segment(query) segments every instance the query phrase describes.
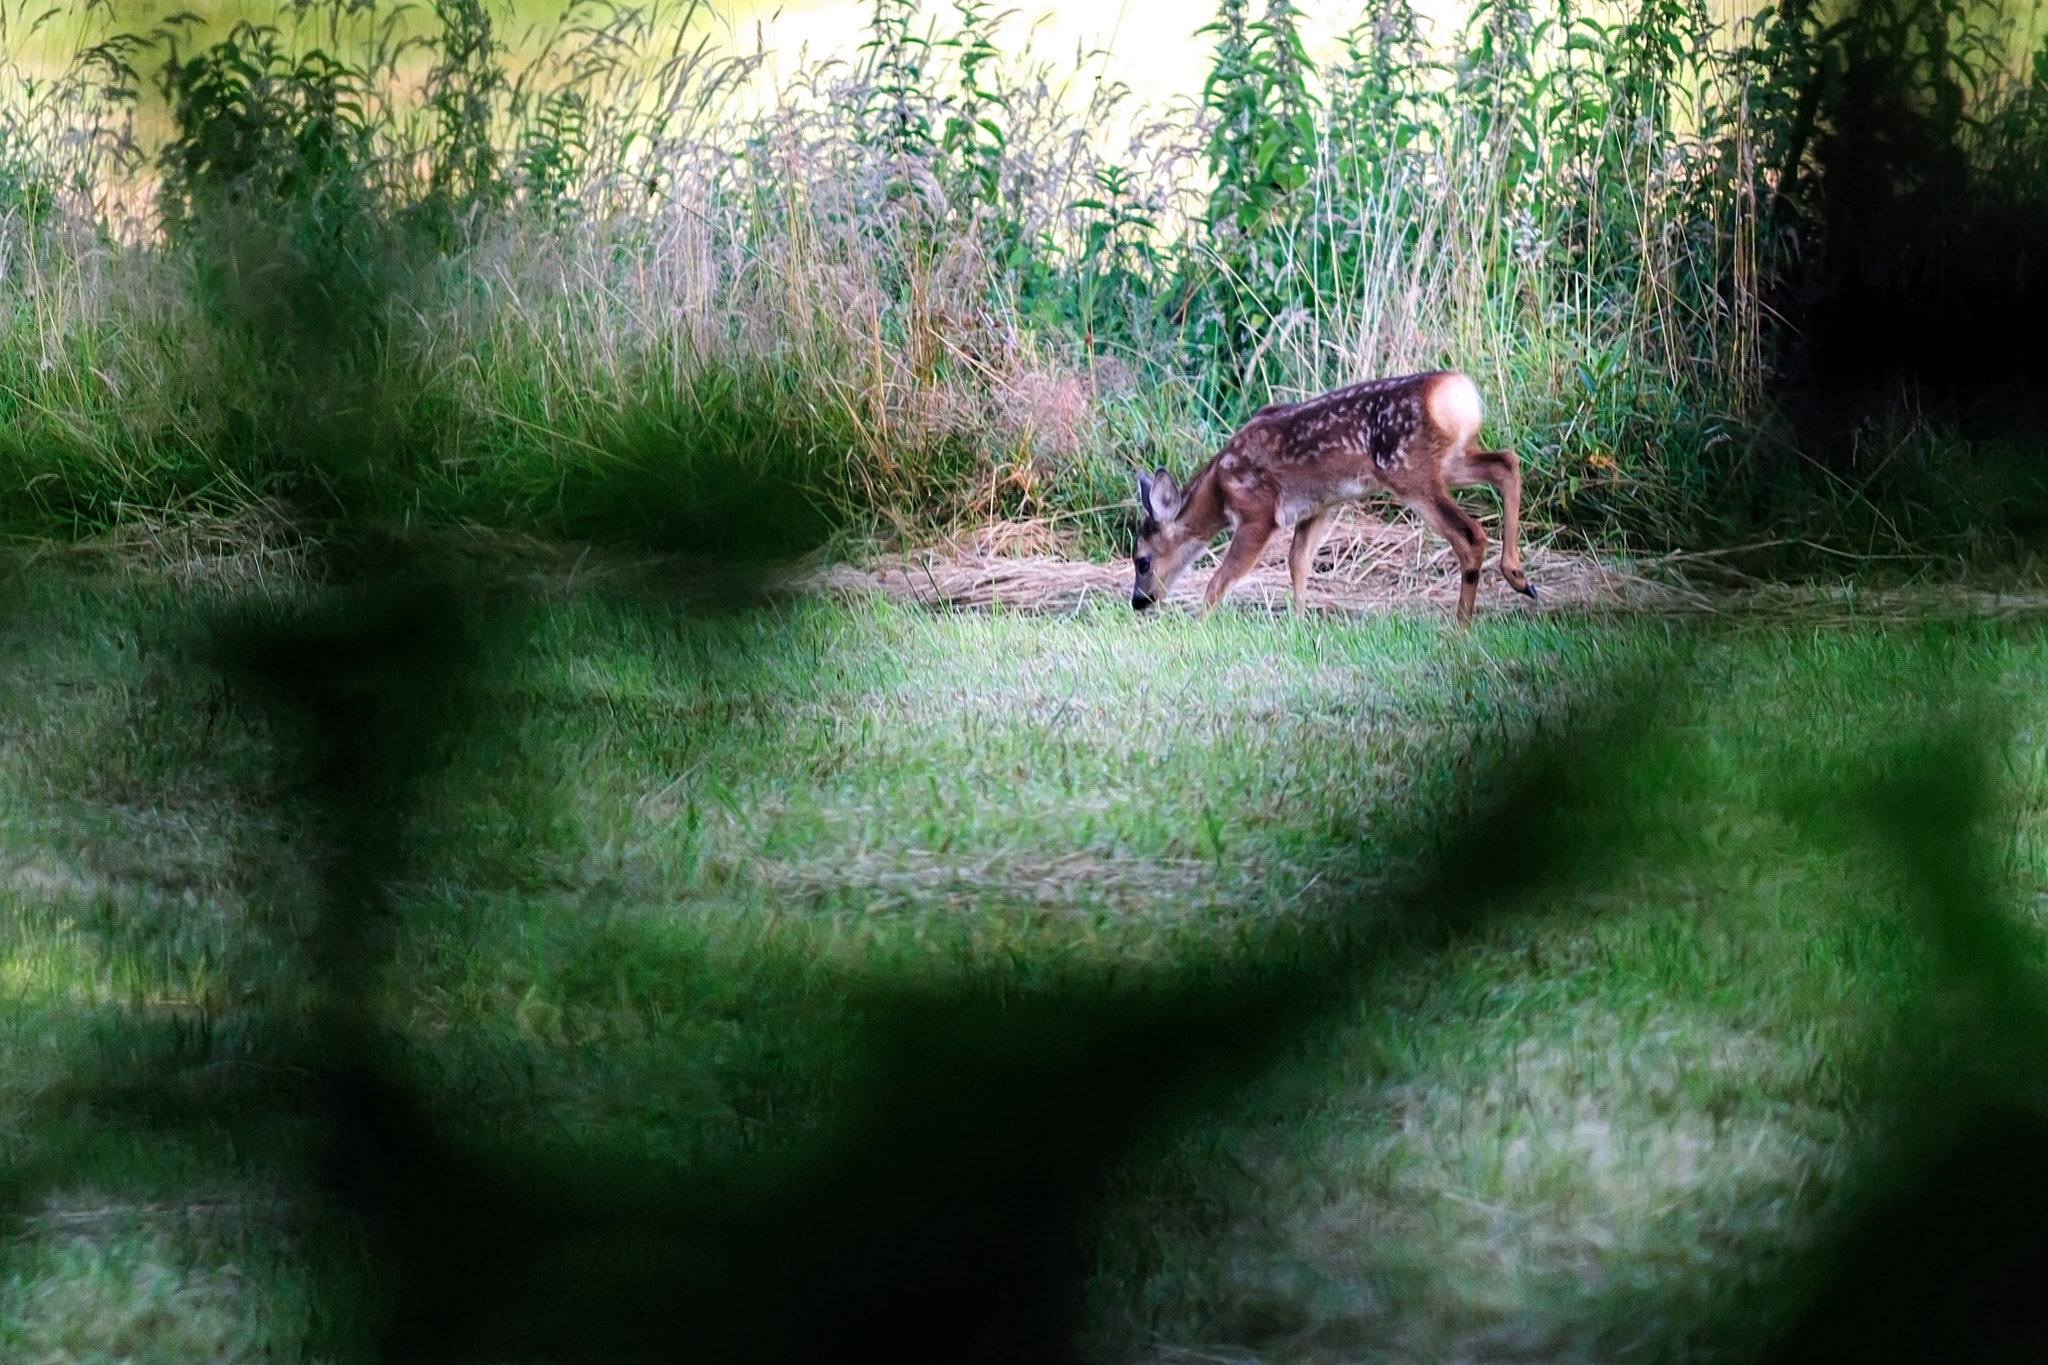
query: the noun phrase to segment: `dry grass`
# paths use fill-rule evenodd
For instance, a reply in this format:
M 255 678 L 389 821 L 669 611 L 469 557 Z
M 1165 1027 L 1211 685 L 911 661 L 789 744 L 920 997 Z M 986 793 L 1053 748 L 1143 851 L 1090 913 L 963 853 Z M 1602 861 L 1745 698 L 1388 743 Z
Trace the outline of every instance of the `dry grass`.
M 1852 570 L 1830 581 L 1780 582 L 1746 576 L 1721 565 L 1721 551 L 1632 558 L 1562 549 L 1541 536 L 1524 546 L 1524 567 L 1543 596 L 1535 605 L 1509 591 L 1489 566 L 1479 594 L 1482 613 L 1710 615 L 1776 621 L 1793 618 L 1808 626 L 1942 618 L 2017 621 L 2048 618 L 2048 587 L 2035 576 L 2004 577 L 1994 582 L 1937 579 L 1872 586 Z M 1124 560 L 1102 563 L 1082 558 L 1073 539 L 1047 520 L 994 522 L 921 551 L 878 556 L 865 565 L 838 565 L 795 582 L 834 593 L 873 592 L 946 608 L 1066 613 L 1095 600 L 1128 601 L 1132 571 Z M 1388 521 L 1369 509 L 1348 507 L 1338 514 L 1308 586 L 1311 609 L 1338 614 L 1380 614 L 1419 610 L 1448 613 L 1456 606 L 1457 566 L 1447 544 L 1405 511 Z M 1228 600 L 1237 606 L 1281 613 L 1291 607 L 1285 538 L 1280 536 Z M 1185 607 L 1196 608 L 1224 547 L 1220 543 L 1199 560 L 1171 596 Z M 1497 549 L 1498 520 L 1481 516 Z
M 1479 596 L 1483 613 L 1750 617 L 1764 622 L 1794 618 L 1807 626 L 1935 618 L 2016 621 L 2048 618 L 2048 583 L 2027 574 L 1991 582 L 1935 579 L 1873 586 L 1852 571 L 1833 581 L 1790 583 L 1750 577 L 1726 568 L 1721 551 L 1633 558 L 1562 549 L 1541 535 L 1524 547 L 1524 566 L 1543 596 L 1534 605 L 1508 590 L 1489 565 Z M 803 569 L 781 580 L 786 590 L 887 596 L 952 609 L 1069 613 L 1097 600 L 1128 601 L 1129 563 L 1088 560 L 1070 523 L 1048 518 L 992 519 L 920 551 L 878 554 L 862 562 Z M 273 501 L 228 514 L 184 511 L 135 516 L 102 535 L 78 542 L 35 541 L 24 559 L 55 558 L 83 569 L 218 591 L 277 591 L 314 577 L 320 542 Z M 1337 514 L 1309 587 L 1311 609 L 1336 614 L 1449 613 L 1456 603 L 1457 566 L 1447 544 L 1405 511 L 1386 521 L 1370 508 L 1347 507 Z M 549 597 L 602 578 L 631 581 L 668 563 L 662 556 L 586 547 L 473 525 L 456 528 L 443 547 L 465 563 L 488 562 Z M 1291 608 L 1285 538 L 1280 536 L 1229 598 L 1233 606 L 1277 613 Z M 1223 548 L 1220 543 L 1200 559 L 1171 596 L 1184 607 L 1196 609 Z M 1481 516 L 1496 549 L 1498 520 Z
M 1058 532 L 1042 524 L 1011 521 L 918 553 L 882 556 L 866 567 L 836 566 L 814 581 L 832 592 L 876 591 L 916 601 L 953 607 L 1070 612 L 1095 599 L 1128 600 L 1132 573 L 1125 562 L 1093 563 L 1060 553 Z M 1447 544 L 1408 514 L 1388 522 L 1367 509 L 1345 508 L 1337 515 L 1308 588 L 1312 608 L 1341 613 L 1383 613 L 1425 607 L 1449 611 L 1456 605 L 1457 565 Z M 1533 607 L 1489 571 L 1481 590 L 1481 610 L 1696 613 L 1715 609 L 1715 599 L 1673 578 L 1623 560 L 1568 551 L 1540 542 L 1524 547 L 1524 566 L 1543 596 Z M 1286 610 L 1290 602 L 1285 538 L 1276 538 L 1260 565 L 1234 590 L 1231 601 L 1272 611 Z M 1195 606 L 1222 551 L 1213 548 L 1176 587 L 1173 600 Z
M 140 514 L 99 535 L 74 543 L 40 542 L 28 558 L 56 557 L 83 567 L 111 569 L 122 575 L 167 580 L 185 587 L 200 585 L 237 590 L 266 590 L 302 579 L 318 542 L 295 523 L 288 510 L 273 502 L 261 499 L 231 514 L 185 511 Z

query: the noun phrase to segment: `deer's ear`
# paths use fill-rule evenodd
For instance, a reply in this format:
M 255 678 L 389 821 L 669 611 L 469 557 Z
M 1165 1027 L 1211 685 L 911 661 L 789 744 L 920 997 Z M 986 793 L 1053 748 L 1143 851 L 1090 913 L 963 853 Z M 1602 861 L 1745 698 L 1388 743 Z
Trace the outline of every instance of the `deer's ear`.
M 1140 508 L 1152 519 L 1162 524 L 1174 521 L 1180 506 L 1181 494 L 1172 476 L 1163 468 L 1149 477 L 1140 472 L 1139 477 Z

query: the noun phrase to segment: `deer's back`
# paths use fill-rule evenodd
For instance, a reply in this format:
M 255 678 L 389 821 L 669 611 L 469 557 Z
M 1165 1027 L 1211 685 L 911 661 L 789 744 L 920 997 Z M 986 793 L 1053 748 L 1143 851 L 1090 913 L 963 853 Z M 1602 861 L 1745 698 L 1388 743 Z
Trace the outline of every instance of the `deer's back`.
M 1302 402 L 1262 408 L 1228 443 L 1216 462 L 1224 487 L 1242 497 L 1272 498 L 1283 521 L 1331 503 L 1359 498 L 1381 487 L 1400 493 L 1411 479 L 1434 480 L 1437 460 L 1476 435 L 1480 417 L 1476 387 L 1457 370 L 1365 381 Z

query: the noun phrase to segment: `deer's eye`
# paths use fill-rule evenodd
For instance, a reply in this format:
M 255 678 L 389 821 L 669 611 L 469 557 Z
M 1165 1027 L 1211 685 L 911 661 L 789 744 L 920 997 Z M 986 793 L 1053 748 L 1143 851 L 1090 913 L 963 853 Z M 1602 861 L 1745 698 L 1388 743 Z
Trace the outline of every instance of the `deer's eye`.
M 1135 567 L 1138 573 L 1142 573 L 1149 572 L 1151 565 L 1151 557 L 1144 555 L 1138 555 L 1135 560 Z

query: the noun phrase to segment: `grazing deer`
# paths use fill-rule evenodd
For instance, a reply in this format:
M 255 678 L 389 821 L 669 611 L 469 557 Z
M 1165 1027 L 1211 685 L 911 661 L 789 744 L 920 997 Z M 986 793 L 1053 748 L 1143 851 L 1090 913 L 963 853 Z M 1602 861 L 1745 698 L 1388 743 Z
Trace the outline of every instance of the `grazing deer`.
M 1235 533 L 1206 590 L 1204 610 L 1211 609 L 1255 564 L 1275 533 L 1292 528 L 1290 564 L 1294 602 L 1304 607 L 1307 576 L 1335 507 L 1383 489 L 1400 498 L 1451 544 L 1463 571 L 1457 619 L 1466 624 L 1473 612 L 1486 545 L 1485 531 L 1449 496 L 1449 489 L 1488 483 L 1498 491 L 1504 512 L 1499 570 L 1509 586 L 1535 600 L 1537 593 L 1520 568 L 1518 537 L 1521 480 L 1518 457 L 1511 451 L 1476 451 L 1473 443 L 1482 421 L 1476 385 L 1459 371 L 1443 371 L 1362 382 L 1303 402 L 1262 407 L 1182 489 L 1164 469 L 1138 478 L 1142 521 L 1135 540 L 1133 606 L 1141 612 L 1165 596 L 1188 565 L 1227 524 Z

